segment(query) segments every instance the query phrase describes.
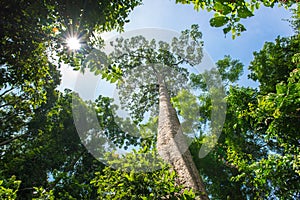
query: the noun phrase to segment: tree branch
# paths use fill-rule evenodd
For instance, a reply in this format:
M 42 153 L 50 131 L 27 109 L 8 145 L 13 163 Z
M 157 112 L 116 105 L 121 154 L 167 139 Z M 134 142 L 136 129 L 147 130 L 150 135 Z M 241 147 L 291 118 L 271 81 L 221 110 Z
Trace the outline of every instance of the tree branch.
M 19 138 L 27 136 L 26 137 L 30 136 L 29 135 L 28 133 L 20 135 L 19 135 L 15 137 L 11 138 L 0 143 L 0 147 L 1 146 L 8 144 L 13 141 Z
M 0 99 L 1 98 L 6 94 L 10 92 L 15 88 L 12 87 L 8 90 L 7 90 L 0 95 Z

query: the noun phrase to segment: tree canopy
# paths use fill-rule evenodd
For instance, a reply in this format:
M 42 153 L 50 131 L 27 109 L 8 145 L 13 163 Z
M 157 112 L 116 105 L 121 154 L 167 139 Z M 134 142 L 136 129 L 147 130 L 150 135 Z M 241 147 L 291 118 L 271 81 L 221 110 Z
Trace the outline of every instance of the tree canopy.
M 47 190 L 55 189 L 53 194 L 57 197 L 74 198 L 79 199 L 83 198 L 90 199 L 94 195 L 90 191 L 87 177 L 92 174 L 96 168 L 94 164 L 95 160 L 87 151 L 81 143 L 72 120 L 70 100 L 72 95 L 59 93 L 56 89 L 60 82 L 59 66 L 64 62 L 76 68 L 89 50 L 89 46 L 85 45 L 75 56 L 67 47 L 64 41 L 70 36 L 76 37 L 86 44 L 96 42 L 92 39 L 95 31 L 108 31 L 114 29 L 122 30 L 123 25 L 127 22 L 128 13 L 136 6 L 141 2 L 139 1 L 18 1 L 1 1 L 0 22 L 0 38 L 0 71 L 1 75 L 0 86 L 0 119 L 1 179 L 1 198 L 32 198 L 36 187 L 43 187 Z M 101 163 L 95 165 L 101 168 Z
M 0 84 L 1 92 L 1 132 L 11 137 L 12 133 L 20 131 L 28 117 L 31 117 L 31 113 L 43 103 L 47 98 L 47 88 L 52 86 L 52 91 L 59 82 L 59 77 L 57 69 L 61 64 L 62 60 L 74 66 L 78 65 L 84 56 L 84 53 L 78 53 L 75 57 L 68 53 L 67 48 L 64 44 L 65 38 L 72 36 L 85 38 L 84 42 L 89 42 L 90 38 L 93 34 L 93 31 L 111 30 L 116 28 L 121 29 L 127 19 L 128 14 L 133 8 L 139 4 L 139 1 L 131 1 L 65 1 L 1 1 L 2 8 L 0 12 L 1 22 L 0 29 L 3 30 L 0 34 L 1 42 L 1 62 L 0 60 L 1 80 Z M 55 56 L 59 56 L 59 62 L 51 61 L 50 57 L 55 60 Z M 56 28 L 60 34 L 55 33 Z
M 170 103 L 179 119 L 192 119 L 182 124 L 182 129 L 188 133 L 196 130 L 195 139 L 185 135 L 186 139 L 192 143 L 189 149 L 198 174 L 202 176 L 208 196 L 201 194 L 201 198 L 223 199 L 300 199 L 300 140 L 299 136 L 300 116 L 299 8 L 292 22 L 296 34 L 289 37 L 279 37 L 271 42 L 266 42 L 260 51 L 254 52 L 254 57 L 249 66 L 250 73 L 249 78 L 259 83 L 259 88 L 241 87 L 236 83 L 243 71 L 243 64 L 229 55 L 216 62 L 216 69 L 198 74 L 189 73 L 181 64 L 194 66 L 200 62 L 202 57 L 202 46 L 201 35 L 196 25 L 190 30 L 183 31 L 181 37 L 173 40 L 170 45 L 163 42 L 147 41 L 142 35 L 129 39 L 118 39 L 114 44 L 115 54 L 105 55 L 96 46 L 102 47 L 103 41 L 97 37 L 97 32 L 122 29 L 131 10 L 140 4 L 140 0 L 59 1 L 55 0 L 43 1 L 28 1 L 2 0 L 0 4 L 0 121 L 0 199 L 194 199 L 199 196 L 199 191 L 187 190 L 185 185 L 178 181 L 183 175 L 171 169 L 174 165 L 166 163 L 158 157 L 156 133 L 160 118 L 150 114 L 148 123 L 142 122 L 143 113 L 158 103 L 158 98 L 164 85 L 157 77 L 164 76 L 167 89 L 170 95 Z M 77 93 L 70 90 L 60 91 L 56 90 L 61 78 L 59 68 L 63 63 L 69 64 L 76 70 L 88 68 L 105 79 L 118 84 L 128 108 L 135 119 L 134 123 L 139 125 L 139 129 L 130 130 L 131 123 L 115 116 L 117 107 L 111 98 L 100 96 L 94 101 L 83 101 Z M 250 17 L 261 5 L 272 7 L 278 4 L 289 8 L 298 1 L 266 1 L 262 0 L 240 1 L 188 1 L 178 0 L 177 3 L 193 3 L 196 9 L 206 9 L 215 13 L 210 22 L 212 26 L 218 27 L 225 26 L 224 33 L 231 31 L 234 36 L 245 30 L 239 19 Z M 210 88 L 208 80 L 217 85 L 222 83 L 227 106 L 226 119 L 218 142 L 204 159 L 199 157 L 199 150 L 208 142 L 211 135 L 207 126 L 213 124 L 212 110 L 221 110 L 224 104 L 214 104 L 212 97 L 217 91 Z M 76 36 L 81 42 L 83 47 L 75 52 L 66 46 L 66 38 Z M 124 149 L 135 149 L 130 153 L 122 155 L 115 151 L 107 155 L 103 153 L 112 146 Z M 80 127 L 84 137 L 78 131 L 77 122 L 97 124 L 98 129 L 88 126 Z M 114 158 L 102 163 L 99 157 L 110 156 Z M 91 145 L 98 152 L 97 157 L 87 146 Z M 187 89 L 199 89 L 199 93 L 191 93 Z M 110 59 L 107 64 L 102 61 L 105 56 Z M 157 73 L 150 72 L 152 63 Z M 171 70 L 165 70 L 163 66 L 171 66 Z M 102 138 L 107 138 L 112 143 L 107 143 Z M 85 63 L 86 58 L 91 58 L 89 63 Z M 91 112 L 95 115 L 95 119 L 90 117 Z M 221 79 L 216 79 L 216 74 L 220 75 Z M 195 118 L 194 113 L 201 113 Z

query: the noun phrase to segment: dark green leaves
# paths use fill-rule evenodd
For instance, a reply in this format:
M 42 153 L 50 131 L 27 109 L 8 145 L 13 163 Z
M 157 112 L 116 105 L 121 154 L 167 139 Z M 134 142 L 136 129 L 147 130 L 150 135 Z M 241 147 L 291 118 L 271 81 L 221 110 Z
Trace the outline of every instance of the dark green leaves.
M 230 86 L 226 96 L 227 108 L 227 115 L 222 134 L 219 139 L 218 144 L 212 152 L 202 160 L 198 160 L 197 155 L 200 148 L 205 141 L 205 137 L 201 136 L 190 146 L 195 157 L 195 161 L 209 182 L 214 183 L 207 186 L 208 191 L 215 199 L 242 199 L 247 198 L 251 199 L 268 198 L 272 195 L 279 199 L 295 199 L 299 198 L 300 185 L 297 183 L 300 179 L 299 145 L 300 113 L 300 71 L 297 57 L 299 53 L 299 35 L 286 38 L 278 38 L 273 42 L 266 42 L 261 51 L 255 53 L 250 68 L 252 78 L 260 83 L 259 89 L 246 88 L 237 86 Z M 230 85 L 240 77 L 243 66 L 238 60 L 232 60 L 229 55 L 215 63 L 223 80 Z M 201 128 L 201 124 L 206 124 L 209 119 L 211 105 L 204 93 L 199 96 L 201 114 L 200 133 L 205 133 L 205 128 Z M 204 91 L 206 87 L 205 80 L 213 74 L 205 72 L 199 75 L 191 75 L 193 86 Z
M 222 14 L 225 15 L 226 15 L 232 12 L 233 11 L 231 6 L 230 6 L 227 4 L 225 4 L 221 2 L 216 1 L 216 2 L 213 7 L 215 11 L 217 11 Z
M 219 16 L 215 17 L 211 19 L 210 20 L 210 25 L 214 27 L 219 27 L 223 26 L 228 23 L 229 19 L 228 17 L 224 16 Z
M 297 35 L 290 38 L 282 38 L 278 37 L 274 42 L 266 42 L 263 48 L 258 52 L 254 52 L 254 60 L 250 64 L 249 69 L 253 72 L 248 76 L 252 79 L 260 82 L 260 89 L 262 93 L 274 92 L 276 88 L 276 84 L 282 81 L 286 81 L 288 77 L 290 72 L 295 68 L 296 64 L 297 63 L 293 63 L 293 57 L 298 53 L 300 48 L 299 35 Z M 272 66 L 271 70 L 268 66 Z M 288 51 L 285 50 L 288 49 Z
M 242 6 L 237 9 L 238 17 L 242 18 L 246 18 L 254 16 L 254 15 L 246 6 Z

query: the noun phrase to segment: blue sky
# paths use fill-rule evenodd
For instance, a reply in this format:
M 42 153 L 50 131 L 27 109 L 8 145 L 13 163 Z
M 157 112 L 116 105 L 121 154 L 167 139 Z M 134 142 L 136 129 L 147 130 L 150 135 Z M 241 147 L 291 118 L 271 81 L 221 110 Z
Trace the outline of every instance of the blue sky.
M 229 54 L 234 57 L 238 57 L 244 60 L 248 60 L 254 50 L 259 50 L 265 41 L 272 41 L 279 35 L 284 36 L 288 36 L 292 34 L 292 29 L 287 22 L 281 19 L 289 19 L 291 15 L 289 11 L 281 7 L 269 8 L 262 7 L 255 12 L 255 16 L 242 21 L 248 30 L 234 40 L 232 40 L 230 34 L 225 38 L 221 28 L 214 28 L 209 25 L 209 20 L 213 14 L 202 10 L 198 12 L 194 10 L 192 5 L 175 4 L 175 1 L 167 0 L 144 0 L 144 5 L 137 7 L 130 15 L 130 22 L 125 27 L 126 31 L 140 28 L 151 27 L 155 27 L 175 30 L 179 32 L 180 31 L 189 28 L 191 24 L 199 24 L 205 43 L 205 48 L 215 60 L 221 59 L 224 55 Z
M 229 33 L 225 39 L 222 28 L 214 28 L 209 25 L 209 20 L 214 14 L 201 10 L 198 12 L 193 9 L 193 5 L 189 5 L 175 4 L 175 0 L 144 0 L 143 5 L 136 8 L 130 15 L 130 22 L 125 27 L 126 31 L 140 28 L 151 27 L 165 28 L 175 30 L 179 32 L 190 27 L 193 24 L 199 24 L 201 32 L 203 33 L 204 47 L 214 62 L 224 57 L 224 55 L 231 55 L 232 58 L 241 60 L 246 67 L 253 58 L 253 52 L 261 49 L 265 41 L 273 41 L 278 35 L 283 36 L 289 36 L 293 34 L 293 31 L 288 22 L 282 19 L 289 19 L 291 15 L 289 11 L 281 7 L 269 8 L 262 7 L 255 12 L 255 16 L 244 20 L 242 22 L 248 30 L 234 40 Z M 247 81 L 246 70 L 244 75 L 241 79 L 241 84 L 246 85 L 251 84 L 251 82 Z
M 129 15 L 130 22 L 125 25 L 125 31 L 129 31 L 137 29 L 148 28 L 157 28 L 173 30 L 179 32 L 182 30 L 188 29 L 193 24 L 199 24 L 200 30 L 203 33 L 204 47 L 214 63 L 225 55 L 229 55 L 235 59 L 239 59 L 245 66 L 245 72 L 239 83 L 240 85 L 249 86 L 257 86 L 247 79 L 247 75 L 248 71 L 246 69 L 253 57 L 253 52 L 260 50 L 266 41 L 273 41 L 278 35 L 283 36 L 289 36 L 293 34 L 293 31 L 288 22 L 282 19 L 288 19 L 292 16 L 289 11 L 283 8 L 268 8 L 262 7 L 255 12 L 255 16 L 244 20 L 241 22 L 246 26 L 247 31 L 242 33 L 242 35 L 234 40 L 232 39 L 229 33 L 226 38 L 221 28 L 214 28 L 209 25 L 209 20 L 213 14 L 202 10 L 198 12 L 194 10 L 192 5 L 175 4 L 175 0 L 144 0 L 142 5 L 134 9 L 134 11 Z M 76 76 L 83 77 L 79 75 L 70 68 L 62 68 L 63 78 L 61 88 L 74 88 Z M 81 84 L 80 88 L 74 89 L 80 92 L 87 92 L 86 89 L 89 85 Z M 89 79 L 94 83 L 97 83 L 97 78 L 90 77 Z M 104 34 L 105 37 L 110 37 L 113 33 Z M 90 93 L 87 98 L 92 96 Z

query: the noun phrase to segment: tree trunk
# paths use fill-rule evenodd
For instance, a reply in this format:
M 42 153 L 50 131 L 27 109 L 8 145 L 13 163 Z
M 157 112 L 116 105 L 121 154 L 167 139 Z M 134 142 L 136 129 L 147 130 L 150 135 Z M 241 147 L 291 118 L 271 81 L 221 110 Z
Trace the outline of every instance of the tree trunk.
M 203 200 L 207 200 L 209 199 L 205 189 L 205 187 L 193 160 L 190 152 L 185 138 L 182 132 L 181 126 L 175 109 L 172 107 L 166 85 L 162 78 L 158 78 L 159 88 L 159 118 L 158 125 L 157 148 L 160 155 L 163 159 L 171 164 L 178 175 L 177 183 L 182 185 L 186 188 L 191 188 L 195 191 L 200 193 L 199 197 Z

